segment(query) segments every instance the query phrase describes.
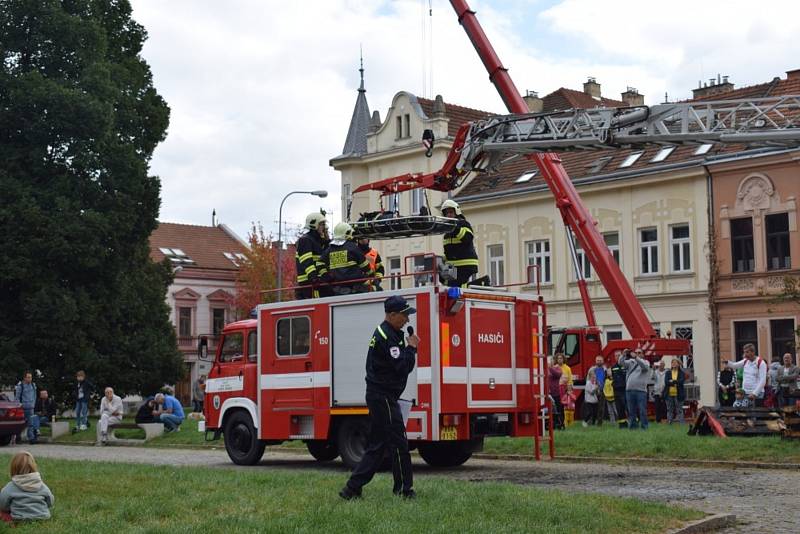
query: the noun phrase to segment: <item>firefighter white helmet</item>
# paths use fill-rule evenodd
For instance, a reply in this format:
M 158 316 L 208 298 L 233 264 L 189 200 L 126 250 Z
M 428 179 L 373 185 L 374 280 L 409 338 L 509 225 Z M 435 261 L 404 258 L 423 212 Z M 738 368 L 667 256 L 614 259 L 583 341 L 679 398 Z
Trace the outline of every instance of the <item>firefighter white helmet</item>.
M 316 230 L 319 225 L 326 222 L 325 216 L 319 212 L 314 212 L 307 215 L 306 220 L 305 228 L 308 230 Z
M 453 199 L 448 199 L 443 202 L 441 206 L 441 210 L 444 214 L 445 209 L 454 209 L 456 214 L 461 216 L 462 212 L 459 206 Z
M 348 223 L 344 222 L 340 222 L 334 227 L 333 234 L 333 238 L 334 242 L 343 242 L 352 239 L 353 235 L 353 228 Z

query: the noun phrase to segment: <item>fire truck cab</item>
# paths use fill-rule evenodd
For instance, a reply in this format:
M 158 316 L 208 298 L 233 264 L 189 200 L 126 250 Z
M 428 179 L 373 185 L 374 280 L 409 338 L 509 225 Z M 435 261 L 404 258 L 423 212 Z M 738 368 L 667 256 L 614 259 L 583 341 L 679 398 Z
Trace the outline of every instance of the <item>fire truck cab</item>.
M 414 288 L 259 305 L 256 318 L 226 325 L 206 384 L 205 409 L 206 429 L 224 437 L 226 449 L 233 463 L 251 466 L 261 459 L 266 445 L 301 439 L 315 459 L 326 462 L 340 456 L 347 467 L 355 466 L 364 453 L 369 426 L 365 399 L 365 365 L 368 345 L 374 331 L 384 318 L 383 301 L 392 294 L 403 295 L 417 310 L 410 321 L 420 339 L 416 364 L 401 398 L 413 402 L 406 426 L 410 443 L 431 466 L 455 466 L 463 463 L 482 446 L 484 436 L 533 436 L 540 424 L 538 407 L 544 391 L 543 334 L 546 330 L 545 305 L 538 297 L 491 289 L 466 289 L 426 286 Z

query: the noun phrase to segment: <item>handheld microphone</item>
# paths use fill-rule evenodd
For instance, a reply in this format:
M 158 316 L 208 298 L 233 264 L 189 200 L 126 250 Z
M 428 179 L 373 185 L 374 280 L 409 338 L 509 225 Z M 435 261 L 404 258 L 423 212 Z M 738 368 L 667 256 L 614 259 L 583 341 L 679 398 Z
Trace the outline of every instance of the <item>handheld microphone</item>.
M 410 326 L 410 324 L 407 328 L 407 332 L 409 336 L 413 336 L 414 334 L 414 330 L 413 326 Z

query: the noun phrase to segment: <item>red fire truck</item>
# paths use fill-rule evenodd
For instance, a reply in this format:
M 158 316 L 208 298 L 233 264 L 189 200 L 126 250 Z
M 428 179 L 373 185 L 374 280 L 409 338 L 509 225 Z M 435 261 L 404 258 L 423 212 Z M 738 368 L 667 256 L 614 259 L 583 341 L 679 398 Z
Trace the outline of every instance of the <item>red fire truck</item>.
M 410 320 L 420 338 L 416 366 L 401 397 L 413 403 L 407 423 L 408 439 L 427 463 L 437 466 L 460 466 L 481 446 L 485 435 L 533 436 L 536 430 L 544 362 L 539 350 L 546 327 L 544 302 L 533 296 L 479 288 L 464 291 L 434 286 L 261 305 L 257 309 L 257 318 L 226 325 L 206 386 L 205 407 L 206 429 L 224 434 L 226 450 L 234 463 L 250 466 L 261 459 L 266 445 L 301 439 L 315 458 L 325 462 L 340 456 L 347 466 L 353 467 L 363 455 L 369 423 L 365 403 L 365 364 L 368 341 L 383 318 L 383 300 L 394 293 L 406 297 L 418 311 Z

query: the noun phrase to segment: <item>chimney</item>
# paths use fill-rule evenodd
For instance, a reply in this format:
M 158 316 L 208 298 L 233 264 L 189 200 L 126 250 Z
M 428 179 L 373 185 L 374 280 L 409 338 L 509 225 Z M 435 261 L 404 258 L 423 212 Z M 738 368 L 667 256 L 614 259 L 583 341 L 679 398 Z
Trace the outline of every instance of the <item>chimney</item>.
M 539 113 L 543 111 L 543 101 L 538 95 L 536 91 L 527 90 L 526 94 L 523 98 L 527 105 L 528 109 L 531 113 Z
M 380 128 L 382 123 L 381 122 L 380 114 L 378 110 L 374 110 L 372 115 L 369 126 L 369 132 L 372 133 L 377 132 Z
M 734 90 L 734 84 L 730 82 L 727 75 L 723 76 L 718 74 L 716 78 L 710 78 L 707 84 L 702 84 L 698 81 L 698 87 L 692 90 L 693 94 L 693 98 L 697 98 L 729 92 Z
M 588 81 L 583 84 L 583 92 L 591 97 L 599 99 L 601 96 L 601 87 L 594 77 L 588 77 Z
M 640 106 L 644 106 L 644 95 L 639 94 L 638 90 L 636 88 L 628 86 L 626 91 L 621 94 L 621 100 L 626 103 L 627 106 L 631 107 Z
M 439 93 L 435 98 L 433 108 L 433 114 L 438 117 L 444 117 L 446 114 L 446 107 L 442 97 Z
M 795 80 L 800 79 L 800 69 L 796 69 L 794 70 L 786 71 L 787 79 L 788 80 Z

